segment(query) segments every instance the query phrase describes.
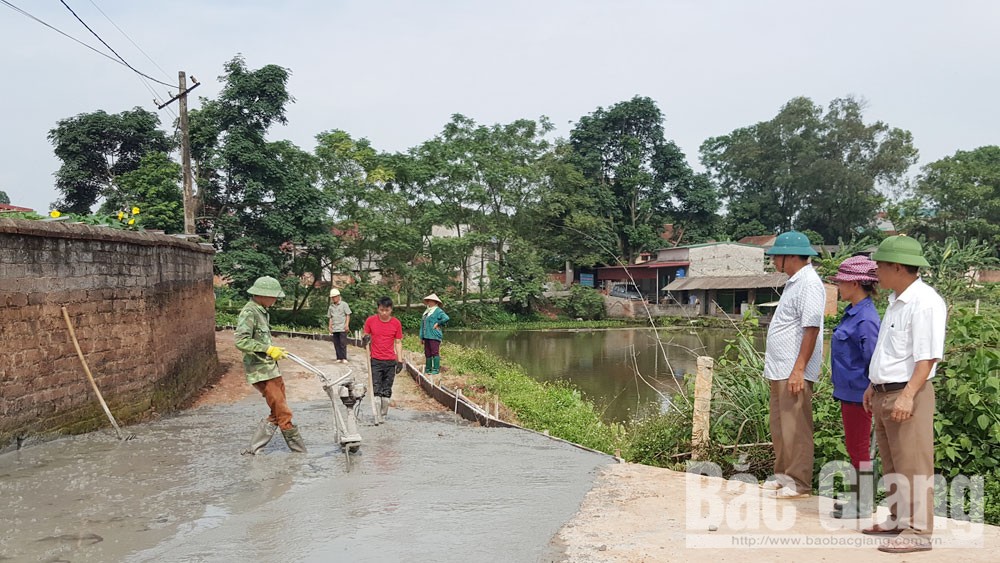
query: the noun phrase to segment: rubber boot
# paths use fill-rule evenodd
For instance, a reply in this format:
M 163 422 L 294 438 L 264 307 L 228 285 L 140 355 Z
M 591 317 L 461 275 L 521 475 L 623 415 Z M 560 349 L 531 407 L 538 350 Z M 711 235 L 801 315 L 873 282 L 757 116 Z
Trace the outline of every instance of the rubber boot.
M 845 486 L 845 492 L 852 494 L 851 498 L 847 503 L 836 502 L 830 516 L 839 519 L 855 519 L 859 518 L 859 509 L 857 495 L 857 487 L 852 485 Z
M 432 359 L 431 357 L 427 357 L 426 359 L 425 357 L 425 365 L 424 374 L 432 374 Z
M 432 365 L 431 370 L 432 370 L 432 374 L 437 375 L 440 373 L 440 356 L 435 356 L 431 358 Z
M 270 423 L 266 417 L 260 420 L 257 426 L 254 434 L 251 440 L 249 448 L 242 453 L 246 454 L 255 455 L 265 447 L 273 437 L 278 428 L 277 425 Z
M 290 450 L 296 453 L 306 453 L 306 449 L 300 433 L 298 427 L 292 426 L 290 429 L 282 430 L 282 434 Z
M 390 404 L 390 397 L 379 397 L 380 401 L 380 414 L 384 420 L 389 410 Z

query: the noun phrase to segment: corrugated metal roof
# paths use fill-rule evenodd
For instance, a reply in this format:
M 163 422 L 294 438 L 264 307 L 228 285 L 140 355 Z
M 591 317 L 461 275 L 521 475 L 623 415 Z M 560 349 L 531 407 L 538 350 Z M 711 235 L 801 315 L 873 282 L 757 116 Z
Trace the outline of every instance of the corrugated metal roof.
M 781 273 L 766 273 L 766 274 L 746 276 L 709 276 L 691 277 L 676 279 L 662 289 L 669 291 L 696 290 L 709 289 L 738 289 L 761 288 L 775 288 L 783 286 L 788 278 L 787 274 Z

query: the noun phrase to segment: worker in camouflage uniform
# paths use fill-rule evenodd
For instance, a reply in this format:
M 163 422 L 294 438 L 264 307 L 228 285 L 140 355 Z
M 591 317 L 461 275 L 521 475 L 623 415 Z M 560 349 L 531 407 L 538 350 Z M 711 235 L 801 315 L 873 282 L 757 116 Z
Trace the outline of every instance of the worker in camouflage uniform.
M 286 402 L 285 387 L 276 362 L 286 357 L 285 349 L 272 345 L 267 308 L 273 306 L 277 299 L 285 296 L 276 278 L 265 276 L 257 279 L 248 292 L 252 297 L 240 312 L 235 333 L 235 345 L 244 355 L 243 360 L 247 381 L 261 393 L 270 409 L 270 415 L 259 422 L 247 453 L 256 454 L 269 443 L 275 432 L 279 427 L 291 452 L 306 453 L 299 429 L 292 424 L 292 413 Z

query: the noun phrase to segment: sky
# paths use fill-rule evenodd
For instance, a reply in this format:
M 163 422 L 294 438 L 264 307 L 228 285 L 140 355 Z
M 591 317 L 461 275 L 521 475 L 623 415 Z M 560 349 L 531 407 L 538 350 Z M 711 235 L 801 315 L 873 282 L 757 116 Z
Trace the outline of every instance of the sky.
M 849 94 L 867 100 L 866 119 L 909 130 L 920 153 L 918 167 L 961 150 L 1000 143 L 1000 33 L 1000 2 L 989 0 L 904 0 L 816 2 L 797 0 L 496 0 L 490 1 L 198 0 L 65 0 L 77 13 L 135 68 L 172 85 L 181 69 L 201 80 L 197 96 L 216 97 L 224 62 L 241 53 L 251 69 L 274 63 L 290 69 L 288 123 L 269 134 L 312 151 L 316 133 L 340 128 L 384 151 L 403 151 L 437 135 L 453 113 L 461 113 L 487 125 L 546 115 L 556 126 L 555 135 L 566 137 L 579 117 L 638 95 L 654 98 L 664 115 L 666 136 L 680 146 L 693 167 L 699 169 L 698 148 L 705 139 L 769 119 L 791 98 L 804 95 L 823 105 Z M 102 109 L 113 114 L 139 105 L 154 112 L 153 97 L 135 74 L 0 3 L 0 71 L 6 79 L 0 94 L 0 187 L 15 204 L 46 212 L 58 197 L 52 176 L 59 166 L 46 135 L 59 119 Z M 8 0 L 54 27 L 104 49 L 58 0 Z M 174 114 L 159 110 L 164 129 L 172 128 Z M 98 7 L 143 50 L 138 49 L 99 12 Z M 168 88 L 156 86 L 160 100 Z

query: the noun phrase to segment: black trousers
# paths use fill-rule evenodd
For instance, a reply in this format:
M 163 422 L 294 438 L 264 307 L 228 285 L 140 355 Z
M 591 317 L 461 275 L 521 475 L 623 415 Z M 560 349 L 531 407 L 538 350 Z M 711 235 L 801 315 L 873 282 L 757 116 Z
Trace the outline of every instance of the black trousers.
M 371 358 L 372 377 L 374 389 L 373 391 L 375 396 L 390 398 L 392 394 L 392 388 L 395 376 L 396 361 L 392 360 L 382 360 Z
M 347 360 L 347 332 L 335 332 L 332 333 L 336 354 L 336 359 L 341 360 Z

